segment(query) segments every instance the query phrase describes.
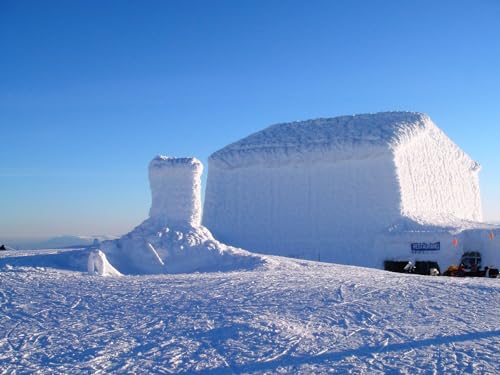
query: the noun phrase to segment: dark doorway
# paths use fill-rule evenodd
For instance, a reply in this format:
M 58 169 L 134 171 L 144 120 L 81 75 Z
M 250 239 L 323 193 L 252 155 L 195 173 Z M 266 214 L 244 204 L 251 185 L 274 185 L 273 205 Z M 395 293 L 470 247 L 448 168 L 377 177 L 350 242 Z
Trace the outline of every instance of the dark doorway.
M 433 268 L 437 269 L 440 274 L 440 269 L 438 263 L 433 261 L 418 261 L 414 264 L 414 268 L 412 273 L 424 275 L 429 275 L 431 274 L 430 270 Z M 408 265 L 409 261 L 384 261 L 384 269 L 393 272 L 405 273 L 409 272 L 404 268 Z
M 406 265 L 407 265 L 409 261 L 384 261 L 384 270 L 390 271 L 392 272 L 407 273 L 404 269 Z
M 415 268 L 415 273 L 423 275 L 430 275 L 430 270 L 433 268 L 437 269 L 441 274 L 441 272 L 439 266 L 437 262 L 429 261 L 417 261 L 415 265 L 416 269 Z

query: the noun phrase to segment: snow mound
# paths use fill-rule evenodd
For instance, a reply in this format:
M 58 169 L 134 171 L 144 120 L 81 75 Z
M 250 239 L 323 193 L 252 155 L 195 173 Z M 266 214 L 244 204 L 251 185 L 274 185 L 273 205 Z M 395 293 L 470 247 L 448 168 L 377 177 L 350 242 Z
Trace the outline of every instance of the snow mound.
M 44 268 L 80 272 L 86 272 L 89 255 L 93 249 L 87 247 L 78 249 L 56 249 L 34 250 L 17 250 L 0 252 L 0 270 L 5 267 L 23 268 L 25 269 Z
M 129 233 L 118 240 L 105 242 L 101 245 L 103 250 L 107 255 L 110 261 L 117 269 L 126 274 L 154 274 L 229 271 L 255 268 L 265 263 L 264 258 L 246 251 L 225 245 L 214 239 L 209 230 L 202 226 L 192 226 L 188 224 L 173 226 L 164 226 L 153 218 L 149 218 Z
M 116 270 L 108 261 L 105 254 L 100 250 L 95 250 L 90 253 L 89 256 L 87 265 L 88 273 L 92 275 L 107 276 L 121 276 L 121 273 Z
M 203 167 L 200 161 L 194 158 L 177 158 L 158 156 L 152 160 L 149 166 L 149 175 L 152 197 L 150 217 L 132 231 L 117 240 L 102 242 L 101 248 L 115 267 L 123 274 L 152 274 L 226 271 L 254 268 L 267 262 L 262 256 L 254 255 L 246 251 L 225 245 L 214 239 L 209 230 L 201 225 L 201 175 Z

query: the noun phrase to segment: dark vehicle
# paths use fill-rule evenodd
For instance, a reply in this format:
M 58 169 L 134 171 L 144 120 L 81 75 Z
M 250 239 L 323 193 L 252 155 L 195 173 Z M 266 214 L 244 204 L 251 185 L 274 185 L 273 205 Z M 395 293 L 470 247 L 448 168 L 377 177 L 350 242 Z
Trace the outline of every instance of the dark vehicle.
M 461 267 L 467 276 L 480 276 L 479 274 L 481 267 L 481 253 L 473 251 L 471 252 L 466 252 L 462 255 L 461 262 Z
M 461 261 L 459 266 L 453 265 L 446 270 L 443 275 L 446 276 L 471 277 L 486 277 L 495 278 L 498 276 L 499 272 L 497 268 L 486 267 L 482 270 L 482 260 L 480 252 L 474 251 L 465 252 L 462 256 Z

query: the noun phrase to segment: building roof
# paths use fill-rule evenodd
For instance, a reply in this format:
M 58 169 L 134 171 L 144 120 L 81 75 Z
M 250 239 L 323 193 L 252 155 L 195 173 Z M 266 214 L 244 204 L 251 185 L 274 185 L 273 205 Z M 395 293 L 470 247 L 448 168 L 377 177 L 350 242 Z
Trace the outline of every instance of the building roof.
M 228 168 L 269 163 L 270 165 L 304 161 L 325 160 L 336 161 L 350 159 L 363 159 L 382 153 L 389 153 L 402 141 L 410 138 L 429 128 L 438 129 L 426 114 L 413 112 L 383 112 L 381 113 L 355 115 L 276 124 L 248 136 L 219 150 L 210 156 L 210 162 Z

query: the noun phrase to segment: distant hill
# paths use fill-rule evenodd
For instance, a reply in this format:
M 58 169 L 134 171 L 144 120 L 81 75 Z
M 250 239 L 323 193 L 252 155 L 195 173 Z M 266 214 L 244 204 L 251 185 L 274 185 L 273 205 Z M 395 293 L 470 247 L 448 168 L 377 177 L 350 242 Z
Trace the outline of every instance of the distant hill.
M 82 247 L 92 245 L 95 239 L 102 241 L 116 239 L 116 236 L 108 235 L 96 235 L 86 236 L 66 235 L 51 238 L 33 239 L 5 239 L 7 240 L 0 239 L 0 243 L 5 242 L 5 245 L 18 249 L 44 249 L 57 248 Z

